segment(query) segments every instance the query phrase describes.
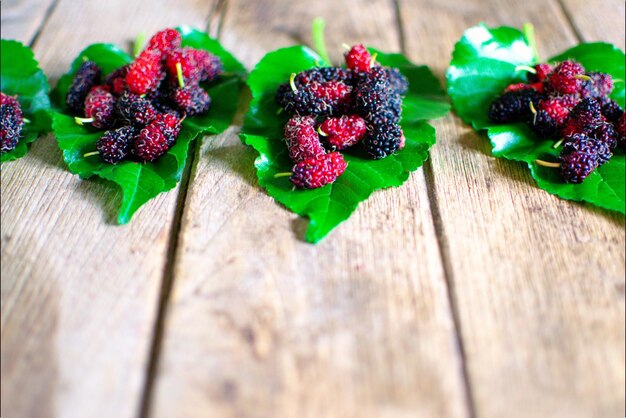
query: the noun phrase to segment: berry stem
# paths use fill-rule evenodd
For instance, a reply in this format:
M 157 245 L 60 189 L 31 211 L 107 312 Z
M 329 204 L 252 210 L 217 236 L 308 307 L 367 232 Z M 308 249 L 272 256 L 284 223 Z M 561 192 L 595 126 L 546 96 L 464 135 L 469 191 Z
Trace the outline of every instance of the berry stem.
M 531 112 L 533 115 L 533 125 L 536 125 L 537 112 L 532 102 L 533 101 L 529 101 L 529 105 Z
M 85 158 L 96 155 L 99 155 L 99 151 L 93 151 L 91 152 L 86 153 L 82 156 Z
M 292 173 L 290 172 L 280 172 L 282 173 L 277 173 L 272 177 L 276 178 L 287 177 L 292 175 Z
M 534 58 L 534 62 L 536 63 L 540 62 L 535 36 L 535 32 L 534 27 L 531 23 L 525 23 L 523 26 L 523 33 L 527 41 L 533 52 Z
M 560 147 L 564 141 L 564 138 L 561 138 L 561 139 L 554 143 L 552 147 L 554 149 L 556 149 Z
M 370 64 L 370 69 L 374 67 L 378 53 L 373 53 L 371 57 Z
M 524 71 L 529 72 L 533 74 L 536 74 L 536 69 L 530 66 L 524 65 L 520 65 L 514 68 L 516 72 L 520 71 Z
M 579 79 L 589 81 L 593 84 L 595 84 L 594 80 L 591 77 L 587 75 L 576 75 L 572 78 Z
M 313 20 L 312 27 L 312 34 L 314 47 L 316 51 L 325 62 L 329 65 L 331 64 L 331 60 L 326 47 L 324 36 L 325 25 L 325 21 L 320 17 L 318 17 Z
M 348 44 L 344 43 L 341 44 L 341 45 L 344 49 L 348 50 L 352 49 L 351 48 Z
M 140 54 L 146 41 L 147 36 L 145 32 L 140 32 L 137 37 L 134 43 L 133 48 L 133 53 L 135 57 L 138 57 Z
M 293 92 L 297 92 L 298 91 L 296 85 L 295 86 L 295 81 L 296 73 L 292 73 L 290 76 L 289 81 L 290 86 Z
M 26 118 L 23 118 L 23 123 L 31 123 L 31 120 Z
M 182 70 L 182 66 L 180 62 L 177 62 L 176 65 L 177 77 L 180 88 L 184 88 L 185 85 Z
M 75 121 L 77 124 L 82 126 L 83 125 L 86 123 L 90 123 L 94 121 L 94 119 L 92 118 L 86 118 L 74 117 Z
M 550 162 L 538 159 L 536 159 L 535 162 L 538 165 L 551 168 L 558 168 L 560 167 L 560 163 L 554 162 Z
M 322 130 L 320 125 L 317 130 L 318 134 L 325 137 L 329 135 L 323 131 Z

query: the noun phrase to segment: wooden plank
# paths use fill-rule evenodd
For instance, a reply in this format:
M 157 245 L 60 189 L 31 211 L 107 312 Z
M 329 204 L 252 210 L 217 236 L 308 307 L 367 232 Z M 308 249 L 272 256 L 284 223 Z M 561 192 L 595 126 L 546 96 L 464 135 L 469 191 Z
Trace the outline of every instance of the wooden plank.
M 2 165 L 2 229 L 1 297 L 2 345 L 1 416 L 13 417 L 132 417 L 139 407 L 171 229 L 177 201 L 177 189 L 160 196 L 143 207 L 128 226 L 112 225 L 121 196 L 111 192 L 112 188 L 99 181 L 83 181 L 68 172 L 53 138 L 49 136 L 39 140 L 24 159 Z M 73 58 L 89 43 L 102 41 L 124 44 L 141 30 L 150 33 L 166 26 L 185 22 L 201 26 L 209 8 L 205 1 L 136 1 L 80 2 L 61 0 L 36 45 L 35 52 L 47 74 L 54 80 L 68 69 Z
M 12 39 L 17 40 L 25 44 L 30 44 L 44 23 L 56 0 L 5 0 L 0 4 L 1 16 L 1 37 L 4 39 Z
M 459 319 L 472 396 L 478 417 L 597 417 L 624 416 L 624 315 L 625 236 L 623 217 L 584 205 L 559 199 L 537 188 L 524 165 L 491 157 L 488 139 L 475 133 L 457 118 L 451 115 L 438 125 L 438 142 L 431 153 L 432 160 L 428 179 L 436 199 L 436 224 L 443 243 L 442 252 L 453 287 L 455 313 Z M 416 60 L 436 63 L 442 78 L 454 44 L 466 28 L 482 20 L 493 27 L 504 24 L 520 27 L 525 22 L 535 23 L 540 53 L 547 57 L 575 44 L 576 39 L 558 5 L 553 2 L 514 2 L 490 0 L 428 2 L 406 0 L 400 6 L 407 52 Z
M 299 241 L 306 223 L 277 204 L 257 186 L 253 163 L 256 153 L 240 144 L 237 127 L 222 136 L 204 142 L 190 185 L 177 255 L 174 286 L 168 308 L 151 416 L 362 417 L 378 416 L 443 417 L 468 417 L 464 395 L 461 366 L 423 173 L 417 171 L 402 188 L 375 193 L 351 218 L 316 247 Z M 309 40 L 309 24 L 317 14 L 327 19 L 327 41 L 336 58 L 341 55 L 340 43 L 365 42 L 386 50 L 399 50 L 393 4 L 383 1 L 318 2 L 315 6 L 289 0 L 248 2 L 230 1 L 221 39 L 251 67 L 269 50 Z
M 574 28 L 581 41 L 588 42 L 599 41 L 612 43 L 623 50 L 626 48 L 626 37 L 624 21 L 626 2 L 619 0 L 560 0 L 566 16 Z

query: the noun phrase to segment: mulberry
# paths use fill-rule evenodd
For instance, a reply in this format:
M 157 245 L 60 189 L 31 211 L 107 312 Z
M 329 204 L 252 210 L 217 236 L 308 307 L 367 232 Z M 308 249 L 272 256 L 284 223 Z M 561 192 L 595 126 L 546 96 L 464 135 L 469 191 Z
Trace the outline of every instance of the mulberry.
M 86 123 L 91 123 L 95 128 L 106 129 L 112 126 L 115 122 L 115 99 L 108 86 L 97 86 L 92 88 L 85 101 L 85 114 L 86 118 L 75 118 L 77 123 L 81 124 Z
M 344 55 L 345 61 L 348 68 L 356 72 L 369 72 L 372 66 L 373 62 L 372 56 L 369 52 L 363 45 L 359 44 L 354 46 L 348 51 Z
M 320 134 L 324 136 L 326 140 L 333 149 L 342 150 L 358 143 L 365 135 L 367 130 L 367 126 L 364 119 L 356 115 L 344 116 L 338 118 L 330 118 L 325 120 L 322 124 L 319 129 Z
M 90 90 L 96 85 L 100 84 L 101 74 L 101 70 L 93 61 L 86 61 L 82 63 L 74 77 L 71 85 L 66 96 L 66 103 L 69 109 L 75 114 L 82 116 L 84 115 L 84 102 Z
M 111 164 L 115 164 L 123 160 L 127 155 L 130 149 L 136 133 L 136 128 L 129 126 L 125 126 L 114 130 L 107 131 L 97 142 L 97 149 L 102 159 L 106 162 Z
M 205 113 L 209 108 L 211 104 L 211 97 L 198 85 L 189 84 L 182 88 L 175 89 L 172 94 L 171 98 L 173 103 L 183 112 L 190 116 Z
M 315 129 L 315 119 L 310 116 L 295 116 L 288 121 L 284 129 L 284 136 L 289 152 L 290 157 L 295 163 L 311 158 L 317 158 L 325 154 L 325 150 L 320 142 L 319 137 Z
M 513 91 L 505 93 L 491 103 L 488 113 L 489 119 L 494 122 L 501 123 L 511 122 L 521 120 L 529 117 L 532 113 L 530 106 L 532 102 L 533 107 L 537 108 L 542 96 L 540 93 L 531 89 L 529 90 L 523 90 Z
M 298 163 L 294 166 L 290 180 L 297 187 L 303 189 L 313 189 L 318 188 L 333 182 L 345 171 L 347 164 L 342 155 L 337 151 L 317 157 L 312 157 L 304 160 Z
M 120 117 L 127 123 L 133 126 L 143 126 L 151 122 L 156 116 L 158 114 L 148 99 L 132 93 L 130 92 L 126 92 L 117 100 L 117 110 Z
M 161 52 L 153 49 L 145 49 L 130 67 L 126 76 L 126 83 L 130 91 L 139 95 L 143 95 L 157 89 L 162 80 L 165 78 L 165 72 L 162 67 L 161 62 Z
M 375 126 L 372 130 L 368 132 L 362 141 L 363 147 L 369 156 L 374 159 L 379 159 L 384 158 L 393 153 L 399 149 L 402 141 L 403 133 L 399 126 L 394 124 Z
M 23 126 L 23 116 L 19 102 L 16 98 L 0 92 L 0 153 L 5 153 L 14 149 L 18 144 Z

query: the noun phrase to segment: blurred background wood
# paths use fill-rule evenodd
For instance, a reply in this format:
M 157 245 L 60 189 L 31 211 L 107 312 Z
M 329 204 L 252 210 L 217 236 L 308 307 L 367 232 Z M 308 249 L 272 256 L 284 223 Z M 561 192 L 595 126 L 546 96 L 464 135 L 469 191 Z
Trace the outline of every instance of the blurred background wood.
M 151 201 L 124 228 L 112 224 L 120 196 L 105 182 L 82 181 L 68 172 L 51 134 L 39 140 L 24 159 L 1 166 L 2 337 L 1 412 L 2 417 L 320 417 L 624 417 L 625 243 L 624 218 L 586 205 L 561 200 L 537 188 L 524 165 L 492 158 L 486 137 L 475 133 L 453 115 L 435 122 L 439 138 L 425 167 L 417 171 L 402 188 L 377 192 L 323 242 L 315 247 L 300 241 L 307 222 L 279 206 L 257 185 L 253 167 L 255 153 L 238 140 L 241 113 L 233 127 L 220 136 L 203 138 L 193 150 L 190 171 L 180 187 Z M 361 42 L 407 54 L 414 62 L 430 65 L 443 82 L 453 45 L 466 28 L 483 20 L 490 25 L 535 24 L 540 52 L 544 58 L 582 41 L 609 41 L 624 49 L 624 3 L 618 0 L 480 1 L 391 0 L 304 3 L 281 0 L 108 1 L 2 1 L 2 36 L 30 44 L 53 84 L 88 43 L 111 42 L 127 47 L 137 34 L 183 23 L 207 29 L 250 68 L 270 49 L 310 41 L 309 25 L 314 16 L 327 19 L 327 43 L 334 59 L 341 59 L 340 44 Z

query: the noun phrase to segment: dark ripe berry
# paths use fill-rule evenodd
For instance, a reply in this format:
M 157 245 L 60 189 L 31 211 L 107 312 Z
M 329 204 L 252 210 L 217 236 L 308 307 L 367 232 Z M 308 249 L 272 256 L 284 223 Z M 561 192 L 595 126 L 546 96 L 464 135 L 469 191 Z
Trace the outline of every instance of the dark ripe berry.
M 107 76 L 105 82 L 109 87 L 111 92 L 116 96 L 123 94 L 127 90 L 126 80 L 126 76 L 131 65 L 128 64 L 119 68 Z
M 305 86 L 312 82 L 324 83 L 325 82 L 338 81 L 343 82 L 349 85 L 353 82 L 353 73 L 346 69 L 339 67 L 319 67 L 303 71 L 297 74 L 293 81 L 298 90 L 301 86 Z
M 362 116 L 367 119 L 368 115 L 376 113 L 383 110 L 388 107 L 390 101 L 399 95 L 395 94 L 390 83 L 384 68 L 380 67 L 374 67 L 369 73 L 361 74 L 355 87 L 354 98 L 355 110 Z
M 575 134 L 570 137 L 566 138 L 560 155 L 566 155 L 575 152 L 591 155 L 594 155 L 597 159 L 598 167 L 606 162 L 612 157 L 611 148 L 608 143 L 585 134 Z
M 343 82 L 321 82 L 314 81 L 306 85 L 301 85 L 295 92 L 289 83 L 279 86 L 276 97 L 277 103 L 283 107 L 289 114 L 310 115 L 330 115 L 344 112 L 350 107 L 352 99 L 351 96 L 352 88 Z
M 591 80 L 581 80 L 581 86 L 580 93 L 582 98 L 590 97 L 595 98 L 602 98 L 611 94 L 613 87 L 613 83 L 612 76 L 606 73 L 594 72 L 590 72 L 586 74 Z
M 319 129 L 320 134 L 324 135 L 325 140 L 333 149 L 342 150 L 358 143 L 365 135 L 367 131 L 367 126 L 364 119 L 356 115 L 350 115 L 337 118 L 327 118 L 322 124 Z
M 407 78 L 396 68 L 383 67 L 393 92 L 401 96 L 406 94 L 409 88 L 409 84 Z
M 23 116 L 19 102 L 16 98 L 0 92 L 0 153 L 4 153 L 13 150 L 18 144 L 23 126 Z
M 148 50 L 154 50 L 158 51 L 162 55 L 169 54 L 175 49 L 180 47 L 182 40 L 181 34 L 177 30 L 169 28 L 167 28 L 158 32 L 149 40 L 145 49 Z
M 145 49 L 140 55 L 131 65 L 126 77 L 126 83 L 130 91 L 139 95 L 143 95 L 157 89 L 162 80 L 165 78 L 165 72 L 162 67 L 161 62 L 162 55 L 158 50 L 150 49 Z
M 563 136 L 567 137 L 577 133 L 588 133 L 594 130 L 602 121 L 601 107 L 598 99 L 586 98 L 582 100 L 572 109 L 563 129 Z
M 583 66 L 576 62 L 572 61 L 563 61 L 554 68 L 554 69 L 546 79 L 548 90 L 561 94 L 574 94 L 579 92 L 582 84 L 582 80 L 576 77 L 583 75 L 585 71 Z
M 376 159 L 380 159 L 392 154 L 400 148 L 403 136 L 403 132 L 397 124 L 389 124 L 372 127 L 371 131 L 369 131 L 361 142 L 364 149 L 371 158 Z
M 529 127 L 541 138 L 544 139 L 552 138 L 553 139 L 558 138 L 560 134 L 560 129 L 561 125 L 552 117 L 550 113 L 544 110 L 539 110 L 528 122 Z
M 97 141 L 97 149 L 102 159 L 106 162 L 111 164 L 115 164 L 123 160 L 127 156 L 137 132 L 136 128 L 129 126 L 126 126 L 113 130 L 106 131 L 104 135 Z
M 66 103 L 68 107 L 74 114 L 82 116 L 84 115 L 84 102 L 90 90 L 95 86 L 100 84 L 101 74 L 101 70 L 93 61 L 86 61 L 82 63 L 74 77 L 71 85 L 66 96 Z
M 167 72 L 172 78 L 176 80 L 178 76 L 178 71 L 177 66 L 180 65 L 183 79 L 185 84 L 196 84 L 200 82 L 209 82 L 215 80 L 223 71 L 223 67 L 220 59 L 206 51 L 186 47 L 174 50 L 166 59 Z
M 591 137 L 597 142 L 606 143 L 610 149 L 615 148 L 617 144 L 619 136 L 617 132 L 611 123 L 602 123 L 591 133 Z
M 174 104 L 183 112 L 190 116 L 192 116 L 204 113 L 208 110 L 211 104 L 211 97 L 198 85 L 186 85 L 185 87 L 176 89 L 172 92 L 171 99 Z
M 538 92 L 529 88 L 529 90 L 521 90 L 508 92 L 503 94 L 491 103 L 488 113 L 489 119 L 494 122 L 503 123 L 524 120 L 532 115 L 530 104 L 531 102 L 536 109 L 543 96 Z
M 85 101 L 85 114 L 86 118 L 94 119 L 91 122 L 92 126 L 101 129 L 106 129 L 111 127 L 115 122 L 115 98 L 110 92 L 109 86 L 96 86 L 91 89 Z
M 598 158 L 596 154 L 591 153 L 587 153 L 583 151 L 574 151 L 566 154 L 562 154 L 559 158 L 560 162 L 560 174 L 565 182 L 577 184 L 581 182 L 598 167 Z
M 390 106 L 377 111 L 379 112 L 369 114 L 365 116 L 366 121 L 368 125 L 375 126 L 379 126 L 391 124 L 397 124 L 400 119 L 400 110 L 395 106 Z
M 130 92 L 126 92 L 117 100 L 117 112 L 121 119 L 132 126 L 141 127 L 151 122 L 156 117 L 157 113 L 149 100 L 136 94 Z
M 294 166 L 290 180 L 297 188 L 306 189 L 313 189 L 318 188 L 333 182 L 345 171 L 347 164 L 342 155 L 338 152 L 331 153 L 306 159 L 298 163 Z
M 546 63 L 542 64 L 538 64 L 534 66 L 536 73 L 529 72 L 527 76 L 528 82 L 532 84 L 542 82 L 546 79 L 553 69 L 551 65 Z
M 155 120 L 142 129 L 139 134 L 134 143 L 133 152 L 141 162 L 154 162 L 168 151 L 175 142 L 175 136 L 171 135 L 171 131 L 168 125 L 164 123 Z
M 624 113 L 619 119 L 617 123 L 618 141 L 618 147 L 622 149 L 622 151 L 626 151 L 626 113 Z
M 624 113 L 624 111 L 619 105 L 616 101 L 609 99 L 603 104 L 601 112 L 604 117 L 609 121 L 616 123 L 619 119 Z
M 284 137 L 289 151 L 289 155 L 292 160 L 297 163 L 306 159 L 318 157 L 325 154 L 326 152 L 319 140 L 319 136 L 315 128 L 315 119 L 310 116 L 295 116 L 290 119 L 285 126 L 284 131 Z
M 345 61 L 348 68 L 356 72 L 367 72 L 371 69 L 372 65 L 372 56 L 367 49 L 363 45 L 359 44 L 352 47 L 349 51 L 344 54 Z

